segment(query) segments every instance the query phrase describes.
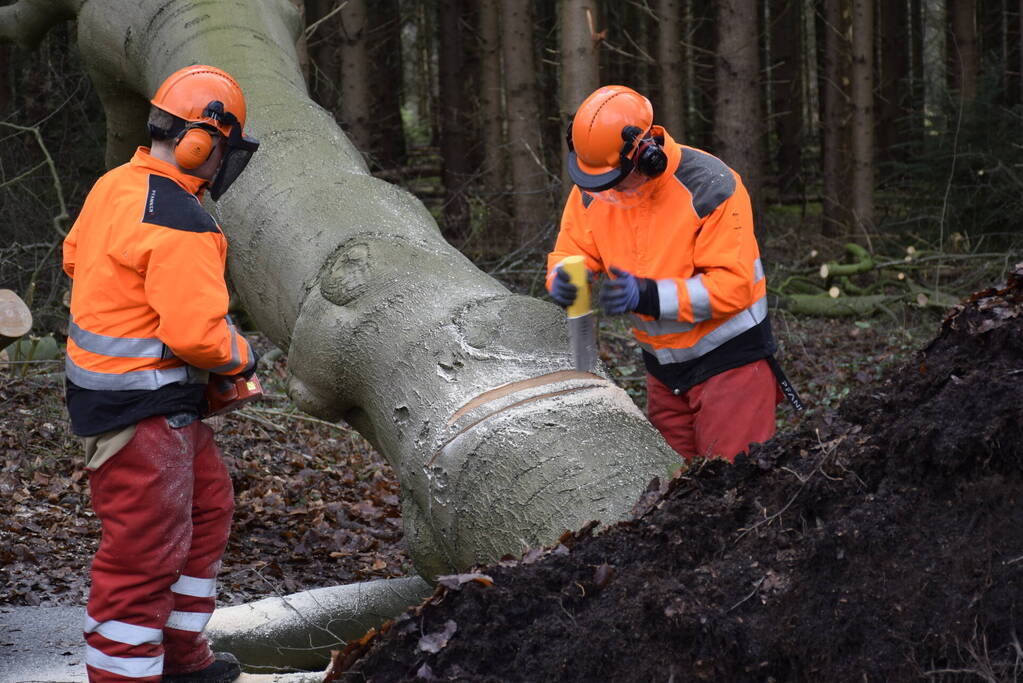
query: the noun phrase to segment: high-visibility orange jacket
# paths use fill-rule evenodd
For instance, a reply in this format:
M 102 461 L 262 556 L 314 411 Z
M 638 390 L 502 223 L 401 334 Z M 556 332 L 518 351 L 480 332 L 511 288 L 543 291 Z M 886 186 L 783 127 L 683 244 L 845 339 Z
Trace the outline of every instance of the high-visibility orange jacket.
M 249 345 L 227 317 L 229 297 L 224 278 L 227 243 L 218 225 L 201 205 L 197 195 L 206 181 L 183 173 L 173 165 L 151 156 L 147 148 L 139 148 L 131 161 L 104 174 L 89 192 L 80 214 L 64 242 L 64 269 L 73 280 L 66 371 L 68 382 L 77 390 L 100 392 L 89 401 L 125 406 L 146 403 L 146 410 L 182 409 L 194 399 L 200 400 L 210 372 L 229 375 L 250 370 L 256 359 Z M 73 425 L 90 431 L 122 421 L 103 411 L 102 425 L 77 425 L 75 405 L 69 400 Z M 176 397 L 169 406 L 149 394 L 167 389 L 162 394 Z M 123 411 L 134 422 L 143 417 L 137 409 Z
M 690 368 L 704 360 L 702 369 L 688 375 L 690 385 L 715 373 L 768 356 L 775 351 L 767 320 L 766 282 L 755 235 L 749 196 L 738 174 L 717 158 L 705 152 L 676 143 L 662 127 L 654 126 L 652 135 L 661 140 L 668 160 L 666 172 L 642 185 L 643 201 L 628 208 L 597 200 L 575 186 L 571 192 L 562 215 L 561 228 L 553 251 L 548 256 L 548 287 L 558 264 L 569 255 L 582 255 L 590 272 L 607 272 L 613 266 L 655 283 L 660 315 L 632 314 L 633 334 L 646 353 L 648 369 L 661 380 L 671 372 L 657 370 L 680 363 Z M 707 355 L 730 344 L 730 353 L 717 355 L 715 363 L 706 363 Z M 688 383 L 674 377 L 673 388 Z

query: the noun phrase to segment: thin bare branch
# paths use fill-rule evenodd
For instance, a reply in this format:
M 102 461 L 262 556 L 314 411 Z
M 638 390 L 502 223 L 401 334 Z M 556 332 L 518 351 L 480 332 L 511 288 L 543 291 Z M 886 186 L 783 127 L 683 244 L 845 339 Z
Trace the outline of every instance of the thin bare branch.
M 49 167 L 60 210 L 59 214 L 52 218 L 54 228 L 61 237 L 66 237 L 67 231 L 61 226 L 69 217 L 65 201 L 62 185 L 54 162 L 44 142 L 38 126 L 27 127 L 7 122 L 0 121 L 0 125 L 5 126 L 23 132 L 28 132 L 33 134 L 45 159 L 44 163 Z M 40 166 L 38 165 L 31 170 L 34 170 Z M 26 175 L 28 171 L 19 177 Z

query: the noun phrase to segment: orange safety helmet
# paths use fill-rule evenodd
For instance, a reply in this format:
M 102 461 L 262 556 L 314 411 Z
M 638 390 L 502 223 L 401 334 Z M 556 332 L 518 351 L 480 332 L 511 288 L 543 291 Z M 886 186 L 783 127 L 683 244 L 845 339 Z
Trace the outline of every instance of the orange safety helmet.
M 175 143 L 175 159 L 182 168 L 189 170 L 197 168 L 209 159 L 216 146 L 214 137 L 218 132 L 227 139 L 227 149 L 210 186 L 211 199 L 217 200 L 242 172 L 259 145 L 258 141 L 243 134 L 246 115 L 246 103 L 241 87 L 228 73 L 215 67 L 204 65 L 192 65 L 175 71 L 162 83 L 151 101 L 152 105 L 180 119 L 185 123 L 168 132 L 150 127 L 154 137 L 173 138 Z
M 598 192 L 614 187 L 638 166 L 640 171 L 651 177 L 663 172 L 666 159 L 662 150 L 647 137 L 653 125 L 653 109 L 649 100 L 631 88 L 618 85 L 602 86 L 586 98 L 576 111 L 566 135 L 569 150 L 568 161 L 569 177 L 583 190 Z M 640 146 L 647 148 L 639 163 L 633 161 Z M 660 156 L 653 164 L 643 163 L 651 154 Z
M 160 86 L 150 103 L 155 106 L 187 122 L 202 122 L 213 126 L 226 136 L 230 133 L 231 126 L 228 122 L 209 116 L 207 109 L 210 102 L 217 101 L 222 103 L 224 111 L 233 115 L 239 126 L 244 127 L 246 116 L 246 103 L 240 86 L 231 76 L 224 71 L 215 67 L 203 65 L 193 65 L 181 69 L 170 75 Z

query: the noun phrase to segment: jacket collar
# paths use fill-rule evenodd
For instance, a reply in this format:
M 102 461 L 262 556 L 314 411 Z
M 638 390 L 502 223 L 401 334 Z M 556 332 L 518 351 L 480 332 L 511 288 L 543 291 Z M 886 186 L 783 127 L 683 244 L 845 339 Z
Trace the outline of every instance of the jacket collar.
M 208 183 L 207 180 L 185 173 L 174 165 L 152 156 L 149 147 L 139 147 L 130 161 L 131 166 L 172 179 L 183 188 L 189 192 L 200 197 L 203 190 Z

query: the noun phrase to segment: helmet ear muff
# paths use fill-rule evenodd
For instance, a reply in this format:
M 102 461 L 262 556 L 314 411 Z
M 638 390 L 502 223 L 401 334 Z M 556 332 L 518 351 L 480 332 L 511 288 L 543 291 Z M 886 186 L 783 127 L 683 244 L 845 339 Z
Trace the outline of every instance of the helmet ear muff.
M 667 155 L 657 142 L 649 136 L 641 140 L 634 155 L 636 168 L 644 175 L 651 178 L 657 177 L 665 171 L 667 166 Z
M 199 167 L 208 160 L 214 149 L 214 141 L 210 131 L 200 125 L 189 125 L 176 137 L 175 152 L 175 160 L 182 169 L 191 170 Z
M 644 133 L 639 127 L 629 125 L 622 128 L 622 136 L 624 143 L 620 154 L 621 162 L 621 167 L 626 173 L 635 168 L 644 175 L 651 178 L 658 177 L 667 167 L 667 157 L 664 151 L 652 137 L 639 137 Z M 635 144 L 635 151 L 632 150 Z
M 624 126 L 621 133 L 624 143 L 620 153 L 621 167 L 624 176 L 634 168 L 647 177 L 652 178 L 659 176 L 667 167 L 667 156 L 663 150 L 652 137 L 642 137 L 643 131 L 637 126 Z

